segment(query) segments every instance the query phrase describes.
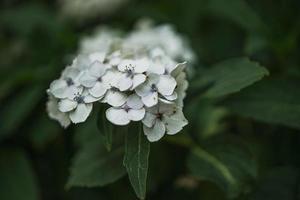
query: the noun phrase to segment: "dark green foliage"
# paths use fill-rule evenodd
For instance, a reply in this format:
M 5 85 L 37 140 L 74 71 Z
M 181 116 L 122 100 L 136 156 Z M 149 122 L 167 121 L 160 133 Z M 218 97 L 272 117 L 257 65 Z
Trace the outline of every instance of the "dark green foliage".
M 162 200 L 169 199 L 234 200 L 300 200 L 300 134 L 300 1 L 294 0 L 172 0 L 132 0 L 118 11 L 110 16 L 84 20 L 79 23 L 61 18 L 59 1 L 15 0 L 5 0 L 0 2 L 0 200 L 64 200 L 91 199 L 112 200 L 116 199 L 131 200 L 136 198 Z M 100 25 L 107 25 L 126 31 L 131 30 L 135 22 L 142 17 L 151 17 L 156 23 L 172 23 L 179 33 L 187 38 L 197 55 L 197 62 L 190 68 L 189 85 L 184 111 L 190 123 L 182 132 L 175 136 L 167 136 L 157 143 L 149 143 L 139 127 L 134 126 L 117 128 L 103 117 L 106 108 L 96 108 L 85 124 L 73 125 L 66 129 L 61 128 L 58 123 L 48 118 L 45 107 L 47 96 L 46 90 L 49 86 L 50 82 L 59 76 L 62 69 L 72 61 L 72 55 L 76 54 L 80 38 L 89 34 Z
M 39 200 L 39 192 L 37 182 L 30 162 L 27 156 L 23 150 L 18 148 L 1 148 L 0 159 L 0 191 L 1 199 L 6 200 Z
M 130 127 L 126 135 L 125 144 L 125 154 L 123 163 L 127 170 L 128 175 L 131 183 L 137 195 L 141 199 L 145 199 L 146 193 L 146 186 L 148 170 L 148 160 L 150 152 L 150 142 L 146 138 L 142 131 L 141 124 L 134 124 L 133 125 L 129 125 Z

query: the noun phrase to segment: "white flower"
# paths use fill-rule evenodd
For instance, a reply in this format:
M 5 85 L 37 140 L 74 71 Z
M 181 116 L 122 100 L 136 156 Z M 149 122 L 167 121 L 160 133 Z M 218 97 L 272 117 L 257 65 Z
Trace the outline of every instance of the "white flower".
M 156 48 L 160 48 L 164 50 L 167 54 L 169 56 L 173 59 L 179 61 L 188 61 L 193 63 L 195 59 L 195 55 L 189 46 L 185 38 L 176 32 L 172 26 L 167 24 L 154 27 L 152 22 L 149 23 L 149 20 L 143 20 L 138 23 L 138 29 L 132 32 L 124 41 L 123 48 L 128 49 L 134 49 L 133 51 L 137 52 L 146 49 L 150 50 Z
M 70 124 L 71 122 L 69 118 L 67 113 L 62 113 L 64 112 L 59 111 L 58 106 L 58 100 L 55 98 L 50 94 L 49 93 L 49 98 L 46 107 L 47 107 L 47 111 L 50 118 L 56 120 L 65 128 L 67 128 Z
M 159 94 L 161 95 L 168 100 L 174 100 L 178 97 L 177 96 L 174 92 L 176 85 L 176 81 L 172 76 L 168 75 L 162 75 L 150 74 L 146 82 L 140 86 L 135 89 L 136 93 L 141 97 L 143 102 L 147 107 L 151 107 L 157 104 L 158 102 Z
M 69 115 L 69 117 L 73 123 L 80 123 L 85 121 L 91 112 L 92 110 L 93 105 L 92 103 L 99 100 L 100 99 L 94 98 L 96 97 L 91 96 L 87 90 L 82 91 L 84 92 L 78 93 L 77 93 L 75 97 L 71 100 L 66 98 L 59 101 L 58 106 L 59 111 L 70 114 Z
M 128 98 L 126 102 L 123 106 L 117 108 L 113 107 L 109 108 L 106 112 L 106 116 L 108 120 L 114 124 L 119 125 L 126 125 L 130 123 L 130 121 L 139 121 L 143 119 L 145 115 L 145 109 L 143 108 L 143 104 L 140 98 L 140 97 L 135 94 L 131 94 Z
M 101 53 L 107 54 L 111 53 L 111 52 L 116 45 L 121 42 L 121 40 L 118 35 L 118 31 L 116 30 L 110 29 L 106 27 L 100 27 L 99 29 L 95 31 L 93 35 L 83 38 L 80 42 L 79 53 L 84 54 L 88 54 L 96 52 Z
M 106 53 L 102 52 L 94 52 L 96 53 L 86 54 L 81 54 L 79 55 L 73 60 L 72 67 L 78 69 L 79 71 L 83 71 L 89 69 L 94 62 L 98 62 L 103 63 L 106 57 Z
M 81 93 L 83 89 L 83 87 L 81 87 L 79 82 L 78 79 L 80 75 L 80 71 L 78 69 L 71 67 L 67 67 L 63 72 L 61 78 L 52 82 L 50 86 L 49 92 L 55 97 L 58 98 L 62 98 L 60 99 L 66 98 L 73 99 L 76 93 Z
M 182 110 L 174 104 L 166 104 L 160 103 L 156 106 L 151 108 L 148 108 L 145 116 L 143 120 L 142 121 L 144 125 L 143 127 L 144 133 L 147 137 L 150 142 L 158 141 L 160 139 L 166 134 L 171 135 L 173 135 L 177 133 L 182 130 L 184 126 L 188 123 L 183 114 Z
M 110 66 L 97 61 L 92 64 L 88 70 L 85 70 L 80 78 L 80 82 L 83 86 L 88 88 L 89 93 L 93 96 L 97 98 L 101 98 L 106 94 L 107 90 L 111 88 L 110 82 L 111 78 L 112 80 L 111 73 L 107 73 L 107 71 L 112 66 Z
M 147 75 L 143 74 L 147 70 L 150 63 L 146 58 L 135 60 L 127 59 L 122 61 L 118 66 L 118 70 L 122 72 L 124 72 L 123 73 L 120 78 L 118 85 L 118 87 L 121 91 L 132 90 L 134 89 L 141 84 L 146 81 L 146 76 Z

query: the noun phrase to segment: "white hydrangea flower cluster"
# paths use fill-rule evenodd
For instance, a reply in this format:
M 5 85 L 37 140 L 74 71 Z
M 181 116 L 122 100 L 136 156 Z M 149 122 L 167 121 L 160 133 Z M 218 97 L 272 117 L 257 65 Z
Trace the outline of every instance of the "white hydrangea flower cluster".
M 122 126 L 128 124 L 132 121 L 141 121 L 145 134 L 150 142 L 157 141 L 166 134 L 172 135 L 178 133 L 188 123 L 182 111 L 183 105 L 183 101 L 188 84 L 185 71 L 186 62 L 179 63 L 174 59 L 174 55 L 168 54 L 167 50 L 160 45 L 154 46 L 151 42 L 151 48 L 144 44 L 134 41 L 132 34 L 122 39 L 114 34 L 109 34 L 107 30 L 89 39 L 85 39 L 81 44 L 81 54 L 73 61 L 72 65 L 67 67 L 62 73 L 60 78 L 52 82 L 48 91 L 49 97 L 49 101 L 47 105 L 50 117 L 60 122 L 62 126 L 66 127 L 73 123 L 80 123 L 85 121 L 91 113 L 94 103 L 105 103 L 111 106 L 106 111 L 106 118 L 113 124 Z M 131 49 L 127 48 L 130 42 L 133 45 Z M 136 40 L 141 40 L 138 36 Z

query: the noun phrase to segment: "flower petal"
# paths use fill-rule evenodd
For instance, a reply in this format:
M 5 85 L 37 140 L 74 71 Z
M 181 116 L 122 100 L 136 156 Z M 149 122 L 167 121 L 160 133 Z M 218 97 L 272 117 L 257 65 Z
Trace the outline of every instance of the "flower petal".
M 62 112 L 68 112 L 76 108 L 77 104 L 77 102 L 72 100 L 66 99 L 61 100 L 58 104 L 58 109 Z
M 167 100 L 172 101 L 176 100 L 177 98 L 178 97 L 176 92 L 172 92 L 174 93 L 170 95 L 166 95 L 164 96 Z
M 93 53 L 89 55 L 89 57 L 92 63 L 96 61 L 102 63 L 103 63 L 103 62 L 105 59 L 106 53 L 104 52 L 95 52 L 97 53 Z
M 100 82 L 95 82 L 97 83 L 93 86 L 95 87 L 90 88 L 89 91 L 90 94 L 95 97 L 98 98 L 103 97 L 107 90 L 108 89 L 106 85 Z
M 77 78 L 80 73 L 81 72 L 77 69 L 73 67 L 70 66 L 66 68 L 65 69 L 62 73 L 62 77 L 65 78 L 70 78 L 74 80 Z
M 133 82 L 131 78 L 126 75 L 128 74 L 123 74 L 120 79 L 118 85 L 118 89 L 119 87 L 120 91 L 125 91 L 132 87 Z
M 106 110 L 106 118 L 112 123 L 116 125 L 125 125 L 129 124 L 130 120 L 128 118 L 128 113 L 124 110 L 120 108 L 114 108 L 112 107 Z
M 145 115 L 145 109 L 143 108 L 141 109 L 136 109 L 138 110 L 132 109 L 131 108 L 128 112 L 128 116 L 129 120 L 135 121 L 139 121 L 143 119 Z
M 97 77 L 93 75 L 92 75 L 87 71 L 85 71 L 81 76 L 79 81 L 83 86 L 88 87 L 92 87 L 96 84 L 97 80 Z
M 172 135 L 176 134 L 178 132 L 185 126 L 189 123 L 188 122 L 185 117 L 182 111 L 182 110 L 177 108 L 173 115 L 169 116 L 164 116 L 163 120 L 165 123 L 167 131 L 167 134 Z
M 101 97 L 95 97 L 89 94 L 87 95 L 85 95 L 84 98 L 84 103 L 92 103 L 97 101 L 101 99 Z
M 88 69 L 88 66 L 89 68 L 91 62 L 90 58 L 86 55 L 84 54 L 82 54 L 78 56 L 77 57 L 73 62 L 72 66 L 77 69 L 82 70 Z
M 90 69 L 89 70 L 90 75 L 93 76 L 97 77 L 98 78 L 105 74 L 107 67 L 106 69 L 106 65 L 104 65 L 104 64 L 97 61 L 92 64 Z
M 175 79 L 169 75 L 161 75 L 158 83 L 157 86 L 159 93 L 161 93 L 163 95 L 172 95 L 172 93 L 173 93 L 176 86 L 176 84 L 177 84 Z
M 145 105 L 145 106 L 150 107 L 151 107 L 157 104 L 158 102 L 158 93 L 156 92 L 152 92 L 146 96 L 142 97 L 142 100 Z
M 164 66 L 160 63 L 154 62 L 152 62 L 151 65 L 147 70 L 148 73 L 151 74 L 157 74 L 159 75 L 164 74 L 165 70 Z
M 133 94 L 129 96 L 126 102 L 129 107 L 135 109 L 141 109 L 143 106 L 144 105 L 141 99 L 138 95 L 134 94 Z
M 178 63 L 175 68 L 171 73 L 171 74 L 173 77 L 177 77 L 180 73 L 184 73 L 183 72 L 186 67 L 187 62 L 181 62 L 183 63 Z
M 163 137 L 165 133 L 166 129 L 164 123 L 160 120 L 156 120 L 156 121 L 155 125 L 151 128 L 149 128 L 145 126 L 143 126 L 143 128 L 144 132 L 147 137 L 147 138 L 150 142 L 154 142 L 157 141 Z
M 149 95 L 151 92 L 151 86 L 149 82 L 147 80 L 147 82 L 141 85 L 136 88 L 135 89 L 136 93 L 141 97 Z
M 68 87 L 66 81 L 64 80 L 58 79 L 60 80 L 56 80 L 51 83 L 49 91 L 57 98 L 66 98 L 67 96 L 67 89 Z
M 151 65 L 149 60 L 145 58 L 141 58 L 143 59 L 139 59 L 135 61 L 135 67 L 134 72 L 137 73 L 141 73 L 146 72 L 149 66 Z
M 147 112 L 146 113 L 144 119 L 143 118 L 142 122 L 145 126 L 149 128 L 153 127 L 154 124 L 157 117 L 155 117 L 157 116 L 151 113 Z
M 143 74 L 135 74 L 132 81 L 133 82 L 132 89 L 134 89 L 138 86 L 145 82 L 146 80 L 146 76 Z
M 165 117 L 164 116 L 164 120 L 166 128 L 166 134 L 173 135 L 177 133 L 182 130 L 185 125 L 187 125 L 187 121 L 185 120 L 177 120 L 171 117 L 167 117 L 169 116 Z
M 120 78 L 122 74 L 119 72 L 115 70 L 108 70 L 102 77 L 102 83 L 106 85 L 107 85 L 108 89 L 110 87 L 118 87 L 118 85 Z
M 158 108 L 159 111 L 157 112 L 162 113 L 165 115 L 172 115 L 177 112 L 178 109 L 176 104 L 172 103 L 173 104 L 168 103 L 160 102 Z
M 50 97 L 49 101 L 47 103 L 47 111 L 50 118 L 56 120 L 65 128 L 67 128 L 70 124 L 71 122 L 69 118 L 67 113 L 64 113 L 58 110 L 58 102 Z
M 83 91 L 83 87 L 81 86 L 77 87 L 74 85 L 67 87 L 66 92 L 66 97 L 70 99 L 71 100 L 73 100 L 75 96 L 82 93 Z
M 127 95 L 116 90 L 108 90 L 108 91 L 103 101 L 104 102 L 105 102 L 112 106 L 117 107 L 121 106 L 125 103 L 127 99 Z
M 88 117 L 90 114 L 92 110 L 93 104 L 85 104 L 81 103 L 83 104 L 78 104 L 77 108 L 72 112 L 71 112 L 69 116 L 72 122 L 76 124 L 76 123 L 80 123 L 85 121 Z

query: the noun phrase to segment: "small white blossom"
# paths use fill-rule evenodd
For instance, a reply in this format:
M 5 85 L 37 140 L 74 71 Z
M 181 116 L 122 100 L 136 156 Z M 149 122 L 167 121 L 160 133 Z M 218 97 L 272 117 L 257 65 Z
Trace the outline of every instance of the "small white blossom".
M 95 31 L 92 35 L 88 37 L 84 37 L 80 42 L 79 49 L 79 53 L 82 54 L 89 54 L 97 52 L 100 53 L 106 54 L 106 55 L 111 53 L 111 52 L 114 48 L 118 48 L 118 44 L 121 43 L 121 39 L 117 30 L 106 28 L 108 27 L 101 27 Z
M 93 96 L 97 98 L 101 98 L 106 94 L 107 90 L 111 88 L 110 82 L 111 76 L 111 74 L 106 72 L 110 69 L 110 66 L 96 61 L 90 67 L 90 68 L 84 71 L 80 78 L 80 82 L 84 87 L 88 88 L 89 93 Z
M 168 75 L 162 75 L 150 74 L 148 77 L 146 82 L 140 86 L 135 89 L 136 93 L 141 97 L 143 102 L 147 107 L 151 107 L 157 104 L 158 102 L 159 94 L 163 96 L 164 98 L 168 100 L 172 100 L 176 99 L 177 94 L 174 94 L 174 91 L 177 84 L 175 79 L 172 76 Z
M 55 97 L 58 98 L 62 99 L 65 98 L 73 99 L 76 93 L 81 93 L 83 89 L 84 88 L 80 86 L 79 80 L 80 72 L 78 69 L 71 67 L 67 67 L 63 72 L 61 78 L 52 82 L 50 86 L 49 92 Z
M 118 83 L 118 87 L 121 91 L 132 90 L 134 89 L 141 84 L 146 81 L 146 75 L 144 74 L 148 68 L 148 67 L 150 63 L 146 58 L 142 59 L 134 60 L 129 59 L 123 60 L 118 66 L 118 70 L 122 72 L 123 72 Z
M 58 106 L 59 111 L 70 114 L 69 115 L 69 117 L 73 123 L 80 123 L 85 121 L 91 112 L 92 110 L 93 105 L 92 103 L 99 100 L 100 99 L 95 98 L 89 94 L 90 93 L 86 90 L 82 91 L 84 92 L 78 93 L 77 93 L 73 99 L 63 99 L 59 101 Z
M 135 49 L 132 51 L 139 51 L 143 49 L 147 49 L 150 50 L 156 48 L 160 48 L 164 50 L 172 59 L 180 61 L 185 61 L 194 62 L 195 58 L 195 55 L 189 46 L 185 38 L 176 32 L 172 26 L 167 24 L 154 27 L 152 23 L 147 20 L 141 20 L 138 24 L 138 28 L 130 34 L 125 40 L 123 45 L 125 49 Z
M 126 103 L 120 107 L 113 107 L 109 108 L 106 112 L 106 116 L 108 120 L 114 124 L 119 125 L 126 125 L 130 123 L 130 121 L 139 121 L 143 119 L 145 115 L 145 109 L 142 107 L 144 106 L 140 98 L 140 97 L 135 94 L 131 94 L 126 101 Z
M 160 103 L 156 106 L 151 108 L 148 108 L 145 117 L 142 121 L 144 125 L 143 127 L 144 133 L 147 137 L 150 142 L 158 141 L 160 139 L 166 134 L 171 135 L 173 135 L 177 133 L 182 130 L 183 127 L 188 124 L 187 120 L 185 118 L 181 109 L 174 104 L 168 104 Z
M 87 54 L 80 54 L 73 60 L 72 67 L 78 69 L 80 71 L 88 70 L 94 62 L 98 62 L 103 63 L 106 57 L 106 53 L 102 52 L 93 52 L 95 53 Z

